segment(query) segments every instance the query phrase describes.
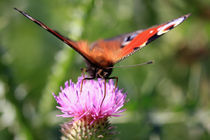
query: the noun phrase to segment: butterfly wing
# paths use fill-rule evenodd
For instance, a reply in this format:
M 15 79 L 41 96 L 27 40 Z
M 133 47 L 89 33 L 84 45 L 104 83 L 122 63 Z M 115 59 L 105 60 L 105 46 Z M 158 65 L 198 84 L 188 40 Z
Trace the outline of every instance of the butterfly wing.
M 116 63 L 127 57 L 132 54 L 138 50 L 142 48 L 154 40 L 158 38 L 175 27 L 180 24 L 191 15 L 189 14 L 183 16 L 168 22 L 157 26 L 152 27 L 148 29 L 143 30 L 139 30 L 135 32 L 126 34 L 110 39 L 104 40 L 107 42 L 120 42 L 118 46 L 117 45 L 118 51 L 115 49 L 116 53 L 114 54 L 113 55 L 113 63 Z M 114 47 L 116 48 L 116 46 Z
M 72 48 L 85 58 L 88 61 L 90 61 L 89 55 L 87 53 L 89 49 L 88 48 L 88 43 L 85 41 L 76 42 L 71 40 L 57 32 L 50 28 L 40 21 L 32 17 L 26 13 L 16 8 L 13 8 L 30 20 L 37 24 L 41 27 L 49 32 L 58 38 Z
M 139 30 L 135 32 L 122 35 L 109 39 L 103 40 L 99 40 L 93 43 L 92 43 L 90 47 L 87 42 L 83 41 L 75 42 L 71 40 L 57 32 L 53 30 L 40 21 L 33 18 L 26 13 L 16 8 L 13 8 L 16 10 L 20 13 L 52 34 L 61 40 L 72 48 L 85 58 L 90 64 L 93 64 L 100 67 L 107 67 L 111 66 L 135 52 L 148 44 L 162 35 L 175 27 L 181 23 L 188 17 L 189 17 L 189 14 L 161 25 L 155 26 L 148 29 L 143 30 Z

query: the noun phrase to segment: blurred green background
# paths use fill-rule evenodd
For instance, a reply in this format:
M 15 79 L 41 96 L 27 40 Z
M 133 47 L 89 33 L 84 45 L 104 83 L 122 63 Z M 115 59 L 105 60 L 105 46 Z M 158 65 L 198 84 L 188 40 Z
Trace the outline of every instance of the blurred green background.
M 115 138 L 124 140 L 131 139 L 145 139 L 156 140 L 163 139 L 167 140 L 186 139 L 196 140 L 199 139 L 210 139 L 210 22 L 210 0 L 204 0 L 103 0 L 12 0 L 0 0 L 0 139 L 31 140 L 40 140 L 44 139 L 55 140 L 60 138 L 60 124 L 69 120 L 56 117 L 60 112 L 56 109 L 56 103 L 52 96 L 52 92 L 58 93 L 60 86 L 63 86 L 65 81 L 71 79 L 76 82 L 77 78 L 81 73 L 79 68 L 86 67 L 82 57 L 66 45 L 35 24 L 24 17 L 13 9 L 15 7 L 25 11 L 35 18 L 39 19 L 50 27 L 75 40 L 82 39 L 92 41 L 102 38 L 109 38 L 124 33 L 146 28 L 156 24 L 160 24 L 188 13 L 192 13 L 191 17 L 179 26 L 151 44 L 116 65 L 125 65 L 138 64 L 150 60 L 155 60 L 155 64 L 139 67 L 115 69 L 112 75 L 119 77 L 119 87 L 124 89 L 128 94 L 129 101 L 125 107 L 127 110 L 122 117 L 116 118 L 112 120 L 119 132 Z

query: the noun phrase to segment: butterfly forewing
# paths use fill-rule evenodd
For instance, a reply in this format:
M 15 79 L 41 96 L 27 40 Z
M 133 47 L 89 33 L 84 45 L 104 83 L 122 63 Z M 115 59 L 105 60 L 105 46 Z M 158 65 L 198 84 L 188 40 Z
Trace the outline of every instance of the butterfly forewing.
M 13 8 L 16 10 L 27 18 L 35 23 L 55 36 L 61 40 L 76 51 L 81 55 L 88 61 L 89 61 L 89 55 L 87 54 L 89 49 L 88 43 L 85 41 L 81 41 L 77 42 L 73 41 L 66 37 L 62 35 L 56 31 L 50 28 L 42 22 L 32 17 L 26 13 L 16 8 Z
M 167 23 L 152 27 L 148 29 L 138 31 L 131 34 L 128 34 L 128 36 L 123 36 L 122 35 L 123 39 L 119 39 L 117 40 L 122 40 L 121 45 L 122 46 L 119 46 L 120 51 L 117 55 L 117 59 L 116 62 L 118 62 L 128 56 L 132 54 L 138 50 L 142 48 L 154 40 L 158 38 L 178 25 L 183 22 L 186 18 L 190 16 L 189 14 L 181 17 L 168 22 Z

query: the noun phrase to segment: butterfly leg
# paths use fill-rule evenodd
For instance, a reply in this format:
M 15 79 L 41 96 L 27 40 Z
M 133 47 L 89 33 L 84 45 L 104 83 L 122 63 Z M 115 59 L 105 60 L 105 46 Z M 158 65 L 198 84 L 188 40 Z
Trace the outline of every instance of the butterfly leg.
M 118 82 L 118 77 L 108 77 L 110 78 L 105 78 L 104 81 L 104 94 L 100 107 L 101 107 L 105 99 L 106 95 L 106 80 L 109 79 L 115 79 L 116 80 L 115 85 L 114 92 L 115 92 Z
M 85 78 L 85 72 L 87 72 L 87 69 L 86 68 L 82 68 L 80 69 L 83 77 L 84 80 Z
M 110 77 L 106 79 L 115 79 L 116 80 L 115 84 L 114 93 L 116 89 L 118 84 L 118 77 L 114 76 L 116 77 Z
M 83 84 L 85 80 L 90 80 L 95 79 L 95 77 L 85 78 L 85 72 L 87 72 L 87 69 L 85 68 L 81 68 L 83 78 L 82 81 L 80 89 L 80 94 L 82 91 Z
M 87 72 L 87 69 L 86 68 L 82 68 L 80 69 L 83 77 L 80 89 L 80 92 L 81 94 L 82 90 L 83 83 L 85 79 L 85 72 Z
M 82 81 L 80 89 L 80 93 L 82 93 L 82 89 L 84 81 L 87 80 L 91 80 L 95 79 L 95 77 L 92 77 L 88 78 L 83 78 Z
M 102 105 L 106 96 L 106 79 L 104 79 L 104 94 L 103 98 L 101 102 L 100 109 Z

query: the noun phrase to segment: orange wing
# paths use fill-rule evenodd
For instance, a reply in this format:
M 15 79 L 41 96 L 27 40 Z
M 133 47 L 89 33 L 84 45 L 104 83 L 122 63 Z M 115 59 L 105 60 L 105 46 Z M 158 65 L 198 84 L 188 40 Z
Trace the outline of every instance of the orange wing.
M 112 66 L 116 63 L 137 51 L 162 35 L 175 27 L 181 23 L 188 17 L 189 17 L 189 14 L 161 25 L 157 26 L 147 29 L 143 30 L 139 30 L 135 32 L 122 35 L 109 39 L 103 40 L 99 40 L 93 43 L 89 46 L 88 42 L 86 41 L 81 41 L 77 42 L 73 41 L 53 30 L 40 21 L 33 18 L 26 13 L 16 8 L 14 9 L 16 10 L 26 17 L 58 38 L 68 45 L 76 51 L 81 55 L 90 63 L 99 67 L 103 68 Z
M 61 40 L 76 51 L 81 55 L 88 61 L 89 61 L 88 56 L 90 56 L 85 53 L 88 52 L 89 48 L 88 50 L 88 43 L 86 41 L 78 42 L 73 41 L 64 36 L 50 28 L 40 21 L 36 19 L 31 17 L 31 16 L 24 12 L 16 8 L 13 8 L 30 20 L 37 24 L 41 27 L 49 32 Z
M 114 64 L 120 61 L 129 56 L 138 50 L 142 48 L 154 40 L 158 38 L 167 32 L 175 27 L 180 24 L 190 16 L 190 14 L 188 14 L 183 16 L 168 22 L 157 26 L 152 27 L 148 29 L 140 30 L 137 31 L 132 33 L 126 34 L 116 37 L 110 39 L 104 40 L 103 44 L 109 44 L 112 46 L 104 45 L 102 46 L 107 46 L 107 52 L 110 54 L 105 53 L 104 55 L 110 59 L 111 59 L 112 63 Z M 99 44 L 98 47 L 100 48 Z M 116 45 L 118 46 L 113 46 Z

